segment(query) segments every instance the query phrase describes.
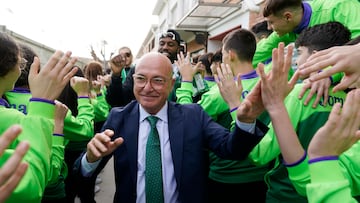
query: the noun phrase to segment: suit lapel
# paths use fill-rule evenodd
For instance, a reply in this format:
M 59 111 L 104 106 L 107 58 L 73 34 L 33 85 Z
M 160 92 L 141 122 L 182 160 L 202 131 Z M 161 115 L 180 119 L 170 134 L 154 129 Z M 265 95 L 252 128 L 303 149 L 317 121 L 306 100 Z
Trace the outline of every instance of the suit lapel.
M 172 155 L 173 162 L 174 166 L 175 176 L 177 181 L 178 187 L 181 181 L 180 182 L 182 164 L 183 156 L 183 151 L 184 145 L 183 147 L 184 134 L 183 129 L 185 128 L 182 113 L 175 103 L 169 102 L 168 109 L 168 118 L 169 136 Z
M 127 118 L 124 118 L 124 128 L 123 126 L 124 131 L 123 133 L 125 144 L 126 142 L 126 149 L 128 152 L 128 159 L 130 167 L 130 171 L 132 179 L 134 182 L 134 184 L 136 184 L 137 174 L 138 169 L 137 168 L 137 160 L 138 144 L 139 122 L 139 108 L 137 104 L 134 107 L 130 112 L 130 113 Z M 122 134 L 121 131 L 120 134 Z

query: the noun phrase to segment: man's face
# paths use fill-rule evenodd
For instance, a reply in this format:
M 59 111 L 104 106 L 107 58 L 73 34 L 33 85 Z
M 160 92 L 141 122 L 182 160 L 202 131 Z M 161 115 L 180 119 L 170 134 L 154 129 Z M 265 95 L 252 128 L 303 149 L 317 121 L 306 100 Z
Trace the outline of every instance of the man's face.
M 134 94 L 137 100 L 143 107 L 148 113 L 155 114 L 162 108 L 166 101 L 173 87 L 174 81 L 172 77 L 172 67 L 170 61 L 162 55 L 156 55 L 158 56 L 151 55 L 144 58 L 138 63 L 135 69 L 134 78 Z
M 291 21 L 287 20 L 287 18 L 283 15 L 276 16 L 272 14 L 267 17 L 265 17 L 266 22 L 267 20 L 268 25 L 268 29 L 272 29 L 274 31 L 280 36 L 282 36 L 293 31 L 295 27 L 295 26 L 292 25 Z
M 131 51 L 127 49 L 122 49 L 118 51 L 120 52 L 119 53 L 125 60 L 125 67 L 129 67 L 132 63 L 133 57 Z
M 169 58 L 172 63 L 177 59 L 177 55 L 179 52 L 180 47 L 177 41 L 173 40 L 169 37 L 163 37 L 159 39 L 159 45 L 158 52 L 163 54 Z

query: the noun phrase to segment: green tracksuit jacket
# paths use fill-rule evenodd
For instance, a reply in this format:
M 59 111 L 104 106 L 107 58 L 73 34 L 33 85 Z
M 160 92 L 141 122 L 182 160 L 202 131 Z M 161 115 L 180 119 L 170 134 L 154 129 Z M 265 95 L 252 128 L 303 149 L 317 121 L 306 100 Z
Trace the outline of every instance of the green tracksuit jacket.
M 28 107 L 28 114 L 25 115 L 17 110 L 5 107 L 4 105 L 0 105 L 0 133 L 2 133 L 13 124 L 20 124 L 24 130 L 22 132 L 0 158 L 0 166 L 4 164 L 7 159 L 12 155 L 19 141 L 26 141 L 30 143 L 30 148 L 23 159 L 29 164 L 29 166 L 24 176 L 15 190 L 7 201 L 16 203 L 21 202 L 32 202 L 37 203 L 41 201 L 42 196 L 51 174 L 51 165 L 50 165 L 52 142 L 52 136 L 54 128 L 54 120 L 55 106 L 53 102 L 42 100 L 30 100 Z M 0 103 L 5 104 L 4 100 L 1 99 Z
M 268 168 L 267 164 L 260 166 L 255 166 L 248 160 L 241 161 L 225 160 L 218 157 L 213 153 L 211 151 L 209 155 L 210 161 L 210 165 L 209 178 L 219 182 L 228 183 L 244 183 L 263 180 Z M 232 120 L 236 118 L 236 111 L 234 111 L 231 116 L 229 112 L 229 107 L 221 95 L 217 85 L 214 85 L 209 91 L 204 93 L 201 98 L 197 103 L 217 122 L 226 128 L 231 129 L 235 122 Z M 176 90 L 177 102 L 183 104 L 192 103 L 192 84 L 188 82 L 182 82 L 181 87 Z M 242 98 L 245 98 L 246 96 L 256 84 L 259 78 L 255 71 L 255 70 L 247 74 L 241 76 L 243 88 Z M 267 121 L 262 120 L 266 125 L 269 120 L 268 118 Z
M 263 62 L 271 58 L 272 53 L 272 49 L 278 47 L 279 42 L 284 42 L 286 45 L 290 43 L 295 41 L 302 30 L 315 25 L 325 23 L 332 21 L 337 21 L 341 23 L 347 27 L 351 32 L 351 37 L 354 38 L 360 35 L 360 11 L 360 3 L 356 0 L 313 0 L 308 3 L 311 8 L 310 13 L 310 18 L 306 18 L 307 15 L 304 16 L 299 26 L 295 31 L 280 37 L 276 32 L 271 33 L 268 38 L 261 40 L 257 45 L 256 51 L 253 60 L 253 66 L 256 67 L 259 62 Z
M 277 159 L 274 168 L 265 175 L 265 180 L 269 187 L 267 198 L 267 202 L 285 202 L 307 202 L 306 196 L 304 192 L 299 194 L 288 177 L 287 167 L 283 165 L 283 161 L 280 150 L 273 127 L 270 123 L 268 132 L 259 144 L 254 149 L 249 156 L 256 164 L 263 164 L 275 158 Z M 335 102 L 339 102 L 343 103 L 347 94 L 343 90 L 332 94 L 331 87 L 329 91 L 329 96 L 328 105 L 324 106 L 321 101 L 317 108 L 312 108 L 311 105 L 305 106 L 303 103 L 309 91 L 308 90 L 302 100 L 298 99 L 298 95 L 303 85 L 298 83 L 285 100 L 285 104 L 293 126 L 303 147 L 306 150 L 310 141 L 317 130 L 324 125 L 328 118 L 328 116 Z M 309 102 L 312 103 L 315 98 L 314 98 Z

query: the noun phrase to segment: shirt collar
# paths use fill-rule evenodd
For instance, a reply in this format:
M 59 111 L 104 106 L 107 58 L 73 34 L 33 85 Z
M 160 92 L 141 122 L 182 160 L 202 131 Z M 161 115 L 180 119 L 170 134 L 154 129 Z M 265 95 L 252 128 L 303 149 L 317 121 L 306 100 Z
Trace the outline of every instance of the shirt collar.
M 257 70 L 254 70 L 246 74 L 244 74 L 240 76 L 241 80 L 251 79 L 254 78 L 258 77 L 258 75 L 256 71 Z
M 15 87 L 14 89 L 9 92 L 25 93 L 31 93 L 30 90 L 31 89 L 25 88 Z
M 205 75 L 204 80 L 209 81 L 215 81 L 215 80 L 214 76 L 206 76 Z
M 155 115 L 152 115 L 157 117 L 161 120 L 165 122 L 168 122 L 167 110 L 168 108 L 168 103 L 167 100 L 164 106 L 163 106 L 159 112 Z M 149 116 L 151 115 L 147 112 L 145 110 L 141 105 L 140 103 L 139 105 L 139 108 L 140 116 L 139 118 L 141 123 L 143 121 Z
M 303 30 L 308 27 L 312 13 L 312 11 L 311 7 L 308 3 L 304 2 L 302 3 L 303 11 L 304 11 L 302 19 L 300 23 L 293 31 L 295 34 L 300 34 L 302 30 Z

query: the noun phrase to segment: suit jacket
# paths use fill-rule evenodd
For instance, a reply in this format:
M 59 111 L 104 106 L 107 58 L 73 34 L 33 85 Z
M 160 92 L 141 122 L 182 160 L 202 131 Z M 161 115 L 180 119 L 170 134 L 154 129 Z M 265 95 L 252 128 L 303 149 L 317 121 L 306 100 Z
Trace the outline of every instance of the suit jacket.
M 219 156 L 223 158 L 239 160 L 246 158 L 252 149 L 262 138 L 268 129 L 265 125 L 258 121 L 256 126 L 255 135 L 243 131 L 237 127 L 232 133 L 211 119 L 203 109 L 197 104 L 191 104 L 181 105 L 173 102 L 169 102 L 168 109 L 168 116 L 169 136 L 174 168 L 174 173 L 177 184 L 177 189 L 179 193 L 179 201 L 186 203 L 196 202 L 197 203 L 206 202 L 206 188 L 208 165 L 208 150 L 212 150 Z M 117 107 L 112 109 L 107 120 L 104 125 L 102 130 L 106 129 L 110 129 L 114 130 L 114 139 L 120 136 L 124 138 L 124 143 L 115 150 L 114 153 L 103 159 L 90 179 L 94 179 L 113 155 L 114 159 L 114 169 L 116 190 L 113 202 L 136 203 L 137 165 L 138 138 L 139 120 L 139 105 L 137 101 L 133 101 L 124 107 Z M 80 168 L 81 166 L 80 156 L 75 167 L 79 175 L 79 181 L 83 181 L 89 178 L 82 177 Z

